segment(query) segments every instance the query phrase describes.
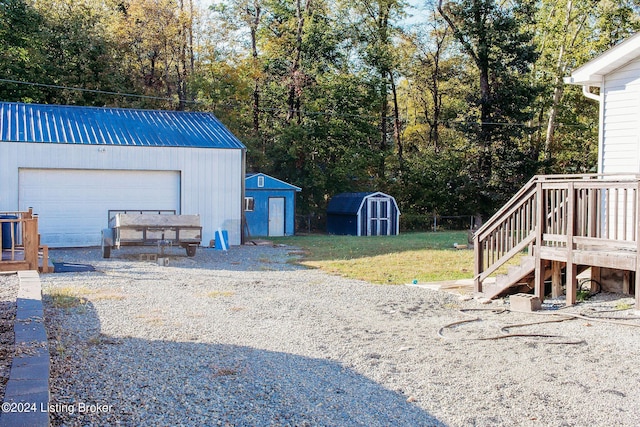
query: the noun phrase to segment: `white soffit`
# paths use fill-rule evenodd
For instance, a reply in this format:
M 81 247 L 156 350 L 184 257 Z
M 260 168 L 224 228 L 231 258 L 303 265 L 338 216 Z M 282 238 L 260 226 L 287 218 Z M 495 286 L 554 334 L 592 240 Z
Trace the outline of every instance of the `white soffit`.
M 579 85 L 600 87 L 604 76 L 621 67 L 640 56 L 640 33 L 638 33 L 623 42 L 607 51 L 572 72 L 571 76 L 564 79 L 565 83 Z

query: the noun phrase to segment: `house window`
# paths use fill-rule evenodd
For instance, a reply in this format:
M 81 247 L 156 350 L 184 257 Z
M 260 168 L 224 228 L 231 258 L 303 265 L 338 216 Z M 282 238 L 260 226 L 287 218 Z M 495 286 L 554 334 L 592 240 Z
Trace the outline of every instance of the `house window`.
M 245 197 L 245 211 L 254 211 L 255 202 L 253 197 Z
M 257 186 L 260 188 L 264 187 L 264 176 L 258 176 L 257 179 Z

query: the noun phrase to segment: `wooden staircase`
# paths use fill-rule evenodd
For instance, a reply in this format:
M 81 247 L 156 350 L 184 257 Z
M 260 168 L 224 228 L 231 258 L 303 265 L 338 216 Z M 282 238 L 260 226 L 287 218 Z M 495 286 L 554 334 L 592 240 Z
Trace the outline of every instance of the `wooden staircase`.
M 520 258 L 520 264 L 507 266 L 507 271 L 503 274 L 497 274 L 494 281 L 485 282 L 482 291 L 485 297 L 490 298 L 494 298 L 510 291 L 519 292 L 524 291 L 526 292 L 533 289 L 533 282 L 535 270 L 535 257 L 525 255 Z
M 635 274 L 640 264 L 640 175 L 576 175 L 535 176 L 506 204 L 474 234 L 475 267 L 474 290 L 490 298 L 517 292 L 533 292 L 543 301 L 545 294 L 545 282 L 551 279 L 553 295 L 558 296 L 564 284 L 568 304 L 575 304 L 577 289 L 577 273 L 590 267 L 596 275 L 602 267 L 625 271 L 626 282 L 624 288 L 628 293 L 635 287 L 636 307 L 640 309 L 640 274 Z M 561 283 L 564 272 L 565 284 Z

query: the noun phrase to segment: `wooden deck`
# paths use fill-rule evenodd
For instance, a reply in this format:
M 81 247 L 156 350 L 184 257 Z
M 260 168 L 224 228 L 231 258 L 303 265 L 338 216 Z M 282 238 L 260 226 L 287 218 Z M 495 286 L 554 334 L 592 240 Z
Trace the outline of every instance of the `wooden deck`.
M 552 280 L 552 296 L 559 295 L 564 284 L 567 304 L 575 304 L 577 291 L 577 273 L 590 267 L 593 280 L 599 280 L 601 267 L 624 271 L 623 290 L 628 293 L 635 292 L 636 308 L 640 310 L 640 276 L 637 272 L 640 266 L 640 175 L 581 175 L 535 176 L 474 235 L 475 265 L 474 290 L 490 297 L 529 288 L 543 301 L 545 281 Z M 499 274 L 514 257 L 522 258 L 520 265 L 508 267 L 508 274 Z M 495 278 L 495 283 L 491 285 L 484 283 L 490 277 Z M 566 279 L 562 282 L 563 272 Z
M 35 270 L 45 273 L 53 271 L 49 265 L 48 252 L 48 247 L 40 244 L 40 237 L 38 233 L 38 217 L 31 210 L 24 212 L 0 212 L 0 271 L 12 271 Z

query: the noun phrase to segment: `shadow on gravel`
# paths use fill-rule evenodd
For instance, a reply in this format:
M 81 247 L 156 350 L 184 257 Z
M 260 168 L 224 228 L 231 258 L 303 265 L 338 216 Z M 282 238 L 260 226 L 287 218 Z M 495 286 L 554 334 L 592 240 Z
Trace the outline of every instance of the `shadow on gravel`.
M 184 249 L 177 247 L 169 247 L 164 249 L 164 256 L 169 259 L 167 267 L 238 271 L 292 271 L 309 268 L 295 263 L 301 256 L 297 248 L 281 246 L 232 246 L 226 251 L 201 247 L 197 249 L 194 257 L 186 257 Z M 158 264 L 155 260 L 145 259 L 144 254 L 159 255 L 159 249 L 153 246 L 132 246 L 112 250 L 110 259 L 102 259 L 101 248 L 82 248 L 50 249 L 49 255 L 56 267 L 56 272 L 75 272 L 71 269 L 65 270 L 61 266 L 78 266 L 89 265 L 99 271 L 127 269 L 132 265 L 140 263 L 147 263 Z
M 408 400 L 406 396 L 390 390 L 335 361 L 306 357 L 242 346 L 192 342 L 178 342 L 114 337 L 100 334 L 100 323 L 93 305 L 85 300 L 77 300 L 77 306 L 65 309 L 51 309 L 52 300 L 46 300 L 50 316 L 59 320 L 47 325 L 52 352 L 51 395 L 51 422 L 52 426 L 69 425 L 190 425 L 263 426 L 446 426 L 441 422 Z M 102 411 L 79 411 L 81 405 L 106 409 Z M 65 329 L 60 328 L 59 319 L 64 319 Z M 77 323 L 78 316 L 88 317 Z M 197 340 L 197 331 L 192 332 Z

